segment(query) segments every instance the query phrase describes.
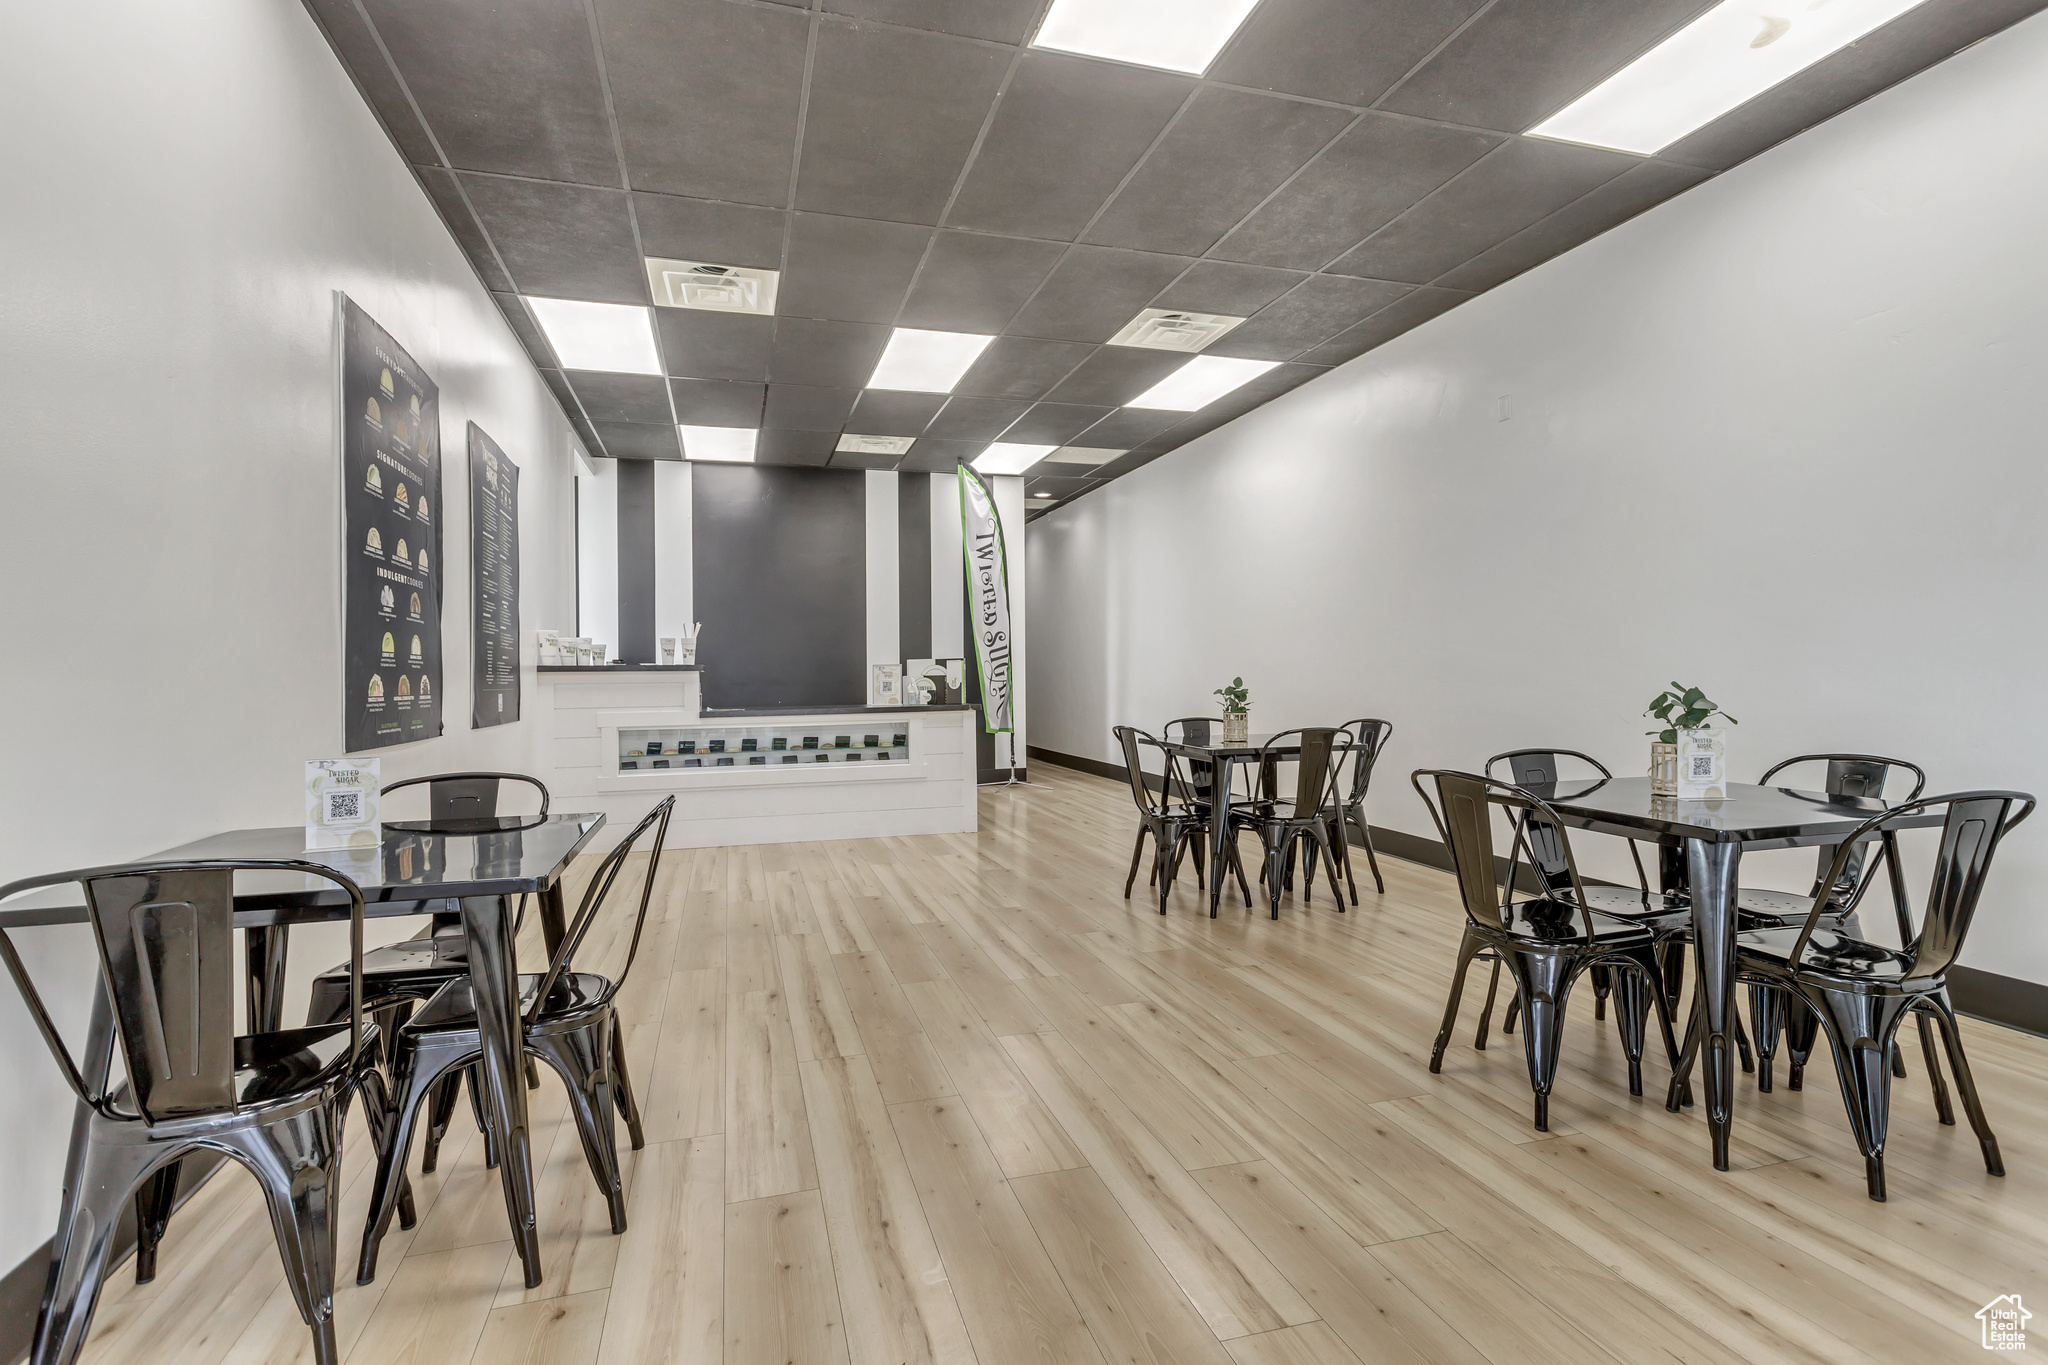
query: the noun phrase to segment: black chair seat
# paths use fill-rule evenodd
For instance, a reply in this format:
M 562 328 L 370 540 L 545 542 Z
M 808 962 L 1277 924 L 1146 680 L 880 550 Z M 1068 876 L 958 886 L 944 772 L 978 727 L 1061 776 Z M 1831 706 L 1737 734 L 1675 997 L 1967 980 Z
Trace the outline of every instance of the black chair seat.
M 234 1085 L 241 1108 L 296 1098 L 352 1080 L 349 1027 L 345 1023 L 236 1037 L 234 1041 Z M 372 1053 L 375 1042 L 375 1025 L 363 1024 L 364 1054 Z
M 448 982 L 402 1026 L 402 1032 L 448 1034 L 478 1029 L 471 980 L 466 976 Z M 550 1022 L 578 1020 L 608 1003 L 615 986 L 606 976 L 590 973 L 564 972 L 559 976 L 533 1027 L 544 1027 Z M 519 981 L 521 1014 L 529 1014 L 543 978 L 540 974 L 520 974 Z
M 1563 900 L 1536 898 L 1503 906 L 1504 925 L 1498 932 L 1505 937 L 1549 944 L 1584 944 L 1589 937 L 1595 943 L 1620 947 L 1650 940 L 1650 931 L 1639 923 L 1595 909 L 1588 910 Z
M 1826 927 L 1816 927 L 1798 964 L 1799 971 L 1850 980 L 1899 982 L 1904 979 L 1913 961 L 1909 954 L 1855 938 Z M 1799 925 L 1746 932 L 1737 934 L 1738 969 L 1745 965 L 1778 967 L 1782 971 L 1790 965 L 1790 956 L 1800 935 Z

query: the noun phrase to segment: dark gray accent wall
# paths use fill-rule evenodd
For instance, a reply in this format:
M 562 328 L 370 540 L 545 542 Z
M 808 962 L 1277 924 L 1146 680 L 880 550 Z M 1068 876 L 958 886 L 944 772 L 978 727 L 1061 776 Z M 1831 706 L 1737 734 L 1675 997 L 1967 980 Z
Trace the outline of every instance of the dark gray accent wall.
M 932 657 L 931 507 L 931 474 L 904 472 L 898 474 L 899 616 L 899 652 L 904 659 Z
M 784 466 L 696 463 L 693 468 L 693 550 L 695 615 L 703 627 L 699 658 L 707 707 L 747 707 L 861 704 L 866 698 L 865 472 Z
M 617 461 L 619 659 L 625 662 L 652 663 L 656 660 L 655 553 L 655 492 L 654 463 L 648 460 L 622 459 Z

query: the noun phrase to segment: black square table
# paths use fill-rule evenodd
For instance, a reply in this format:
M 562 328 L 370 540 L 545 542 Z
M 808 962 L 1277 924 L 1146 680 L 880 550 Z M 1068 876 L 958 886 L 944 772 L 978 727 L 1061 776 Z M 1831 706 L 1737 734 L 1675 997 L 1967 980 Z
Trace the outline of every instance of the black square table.
M 1652 794 L 1648 777 L 1575 779 L 1525 788 L 1545 800 L 1568 826 L 1659 844 L 1676 856 L 1665 859 L 1665 891 L 1689 891 L 1697 962 L 1704 1091 L 1716 1170 L 1727 1170 L 1735 1062 L 1731 1046 L 1735 1005 L 1734 944 L 1740 859 L 1744 851 L 1832 845 L 1887 805 L 1878 800 L 1730 783 L 1723 799 L 1680 799 Z M 1897 828 L 1938 827 L 1945 817 L 1938 810 L 1902 819 Z M 1674 1085 L 1666 1106 L 1678 1110 L 1680 1098 Z
M 1232 777 L 1238 763 L 1255 761 L 1267 754 L 1266 746 L 1274 734 L 1254 734 L 1242 743 L 1179 741 L 1161 741 L 1161 747 L 1170 754 L 1211 765 L 1213 773 L 1211 798 L 1213 834 L 1211 840 L 1210 917 L 1216 918 L 1227 870 L 1227 836 L 1232 798 Z M 1271 750 L 1270 757 L 1282 761 L 1299 757 L 1299 739 Z M 1220 723 L 1209 730 L 1212 737 L 1220 733 Z
M 385 823 L 380 848 L 307 852 L 303 827 L 248 829 L 212 835 L 136 861 L 299 859 L 329 865 L 360 884 L 367 918 L 440 913 L 459 913 L 465 934 L 483 1050 L 484 1110 L 498 1147 L 503 1189 L 528 1288 L 541 1281 L 520 1022 L 518 974 L 508 897 L 536 894 L 547 951 L 552 957 L 565 931 L 562 879 L 569 866 L 605 822 L 602 813 Z M 247 931 L 250 1031 L 282 1027 L 282 989 L 290 925 L 347 920 L 349 899 L 333 884 L 297 873 L 238 873 L 234 925 Z M 41 895 L 0 911 L 0 928 L 87 923 L 86 909 Z M 113 1052 L 113 1010 L 98 977 L 83 1063 L 87 1076 L 104 1076 Z M 67 1188 L 76 1179 L 89 1109 L 80 1104 L 67 1168 Z

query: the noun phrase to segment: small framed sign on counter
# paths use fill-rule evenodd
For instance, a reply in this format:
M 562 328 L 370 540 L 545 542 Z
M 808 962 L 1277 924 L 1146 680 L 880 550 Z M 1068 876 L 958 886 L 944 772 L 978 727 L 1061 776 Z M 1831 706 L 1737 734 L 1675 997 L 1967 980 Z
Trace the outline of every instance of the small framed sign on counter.
M 894 706 L 902 704 L 902 665 L 891 663 L 875 663 L 870 665 L 870 678 L 867 701 L 869 706 Z

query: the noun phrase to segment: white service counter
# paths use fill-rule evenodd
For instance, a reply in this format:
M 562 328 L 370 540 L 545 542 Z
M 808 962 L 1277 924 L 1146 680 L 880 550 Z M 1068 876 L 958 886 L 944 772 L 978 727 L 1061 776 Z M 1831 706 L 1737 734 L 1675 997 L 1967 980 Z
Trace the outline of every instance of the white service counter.
M 973 831 L 977 828 L 974 708 L 965 706 L 702 709 L 699 669 L 684 666 L 616 665 L 605 667 L 541 667 L 538 676 L 542 721 L 551 727 L 553 768 L 546 776 L 556 810 L 600 810 L 608 816 L 607 834 L 617 838 L 665 794 L 677 795 L 666 846 L 684 848 Z

